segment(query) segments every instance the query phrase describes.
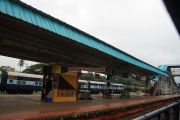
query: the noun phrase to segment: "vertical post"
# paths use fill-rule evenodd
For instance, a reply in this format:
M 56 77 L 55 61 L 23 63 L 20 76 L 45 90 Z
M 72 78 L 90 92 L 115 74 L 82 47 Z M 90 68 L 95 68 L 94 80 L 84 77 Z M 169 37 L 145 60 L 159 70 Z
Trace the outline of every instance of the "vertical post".
M 161 120 L 161 113 L 159 113 L 158 116 L 158 120 Z
M 169 110 L 168 110 L 166 111 L 165 111 L 164 115 L 164 119 L 167 120 L 169 120 Z
M 58 97 L 59 85 L 61 85 L 60 76 L 62 72 L 62 66 L 55 64 L 53 64 L 52 67 L 52 76 L 53 74 L 52 81 L 52 96 L 51 94 L 52 98 L 52 102 L 58 102 L 58 98 L 57 95 Z M 60 91 L 63 92 L 65 91 Z
M 111 75 L 107 75 L 107 96 L 110 96 L 111 94 L 111 89 L 110 91 L 111 83 L 111 78 L 112 76 Z
M 149 93 L 150 85 L 149 87 L 150 81 L 150 77 L 146 77 L 145 84 L 146 82 L 146 93 Z
M 173 109 L 173 116 L 174 120 L 179 120 L 179 105 L 176 105 Z
M 41 90 L 41 100 L 43 100 L 45 93 L 44 94 L 45 84 L 45 76 L 43 74 L 43 84 Z
M 111 81 L 112 75 L 107 75 L 107 82 L 106 86 L 107 86 L 105 90 L 104 91 L 103 97 L 111 98 L 109 97 L 111 97 Z
M 51 69 L 53 68 L 50 66 L 44 66 L 43 69 L 43 84 L 41 96 L 41 100 L 47 101 L 51 101 L 48 96 L 49 93 L 52 88 L 52 82 L 51 78 L 52 74 Z

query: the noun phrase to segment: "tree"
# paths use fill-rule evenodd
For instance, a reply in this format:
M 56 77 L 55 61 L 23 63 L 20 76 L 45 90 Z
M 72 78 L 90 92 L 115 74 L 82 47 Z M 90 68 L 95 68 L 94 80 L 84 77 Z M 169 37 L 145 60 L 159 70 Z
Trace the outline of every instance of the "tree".
M 4 71 L 3 70 L 0 66 L 0 71 Z
M 24 66 L 25 62 L 23 59 L 20 59 L 18 63 L 18 64 L 20 68 L 20 72 L 21 70 L 21 68 Z
M 99 77 L 94 80 L 96 80 L 100 82 L 106 82 L 107 79 L 106 76 L 99 76 Z
M 136 80 L 134 77 L 130 76 L 128 78 L 124 78 L 119 76 L 113 76 L 112 79 L 112 83 L 118 83 L 123 84 L 129 86 L 136 86 L 143 87 L 145 86 L 145 82 L 141 80 Z M 99 76 L 97 79 L 95 76 L 92 72 L 90 72 L 82 74 L 82 76 L 80 76 L 80 79 L 93 81 L 106 82 L 107 82 L 107 80 L 106 76 Z
M 139 86 L 144 87 L 145 86 L 145 82 L 141 80 L 136 80 L 135 78 L 131 77 L 131 76 L 127 78 L 123 78 L 118 76 L 113 76 L 113 80 L 111 80 L 115 83 L 120 83 L 126 85 L 135 86 Z
M 83 75 L 79 78 L 86 80 L 93 80 L 94 78 L 94 76 L 92 72 L 87 72 L 89 73 L 81 74 Z
M 23 73 L 36 74 L 42 75 L 43 73 L 43 67 L 47 64 L 39 63 L 37 64 L 35 64 L 28 67 L 24 70 L 23 69 Z

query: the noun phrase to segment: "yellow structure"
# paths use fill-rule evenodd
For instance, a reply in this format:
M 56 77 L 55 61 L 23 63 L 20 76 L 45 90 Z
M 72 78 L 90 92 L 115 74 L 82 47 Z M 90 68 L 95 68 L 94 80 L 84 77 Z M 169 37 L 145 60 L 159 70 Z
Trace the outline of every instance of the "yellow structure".
M 47 75 L 43 77 L 48 78 L 49 78 L 53 81 L 52 82 L 48 82 L 48 83 L 52 83 L 52 88 L 45 97 L 48 97 L 46 98 L 51 99 L 52 102 L 75 102 L 77 99 L 76 95 L 77 91 L 78 79 L 78 72 L 67 72 L 67 71 L 63 73 L 62 74 L 62 69 L 60 65 L 52 65 L 51 68 L 52 72 L 51 74 L 47 74 Z

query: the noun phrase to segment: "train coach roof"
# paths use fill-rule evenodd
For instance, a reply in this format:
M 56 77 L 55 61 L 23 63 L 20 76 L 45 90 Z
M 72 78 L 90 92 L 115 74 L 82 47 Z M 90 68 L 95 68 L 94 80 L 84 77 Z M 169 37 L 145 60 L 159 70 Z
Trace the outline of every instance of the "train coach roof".
M 89 81 L 90 83 L 95 84 L 106 84 L 106 82 L 102 82 L 94 81 Z M 121 86 L 125 87 L 126 85 L 116 83 L 112 83 L 112 85 Z M 79 82 L 88 83 L 88 81 L 86 80 L 78 80 Z
M 88 81 L 91 83 L 98 84 L 107 84 L 104 82 L 92 81 Z
M 86 80 L 77 80 L 80 82 L 84 83 L 88 83 L 88 81 Z
M 41 75 L 29 74 L 25 73 L 13 72 L 6 72 L 9 74 L 7 75 L 14 76 L 26 77 L 35 78 L 43 78 L 43 76 Z
M 122 87 L 126 86 L 122 84 L 112 83 L 112 85 L 120 86 L 124 86 Z

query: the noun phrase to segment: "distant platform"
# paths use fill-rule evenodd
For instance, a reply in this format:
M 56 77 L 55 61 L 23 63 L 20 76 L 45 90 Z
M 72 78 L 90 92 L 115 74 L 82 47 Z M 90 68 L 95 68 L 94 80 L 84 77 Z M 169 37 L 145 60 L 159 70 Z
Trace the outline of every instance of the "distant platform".
M 121 99 L 120 100 L 119 95 L 113 95 L 111 99 L 104 98 L 100 95 L 94 95 L 92 96 L 93 100 L 79 100 L 75 103 L 47 103 L 40 101 L 40 95 L 0 95 L 0 120 L 13 120 L 34 119 L 43 119 L 51 117 L 61 117 L 71 115 L 75 115 L 92 112 L 94 111 L 98 111 L 116 108 L 123 108 L 136 105 L 140 105 L 156 101 L 165 100 L 173 98 L 178 98 L 179 100 L 180 96 L 179 95 L 175 95 L 157 96 L 147 96 L 135 98 L 127 99 Z

